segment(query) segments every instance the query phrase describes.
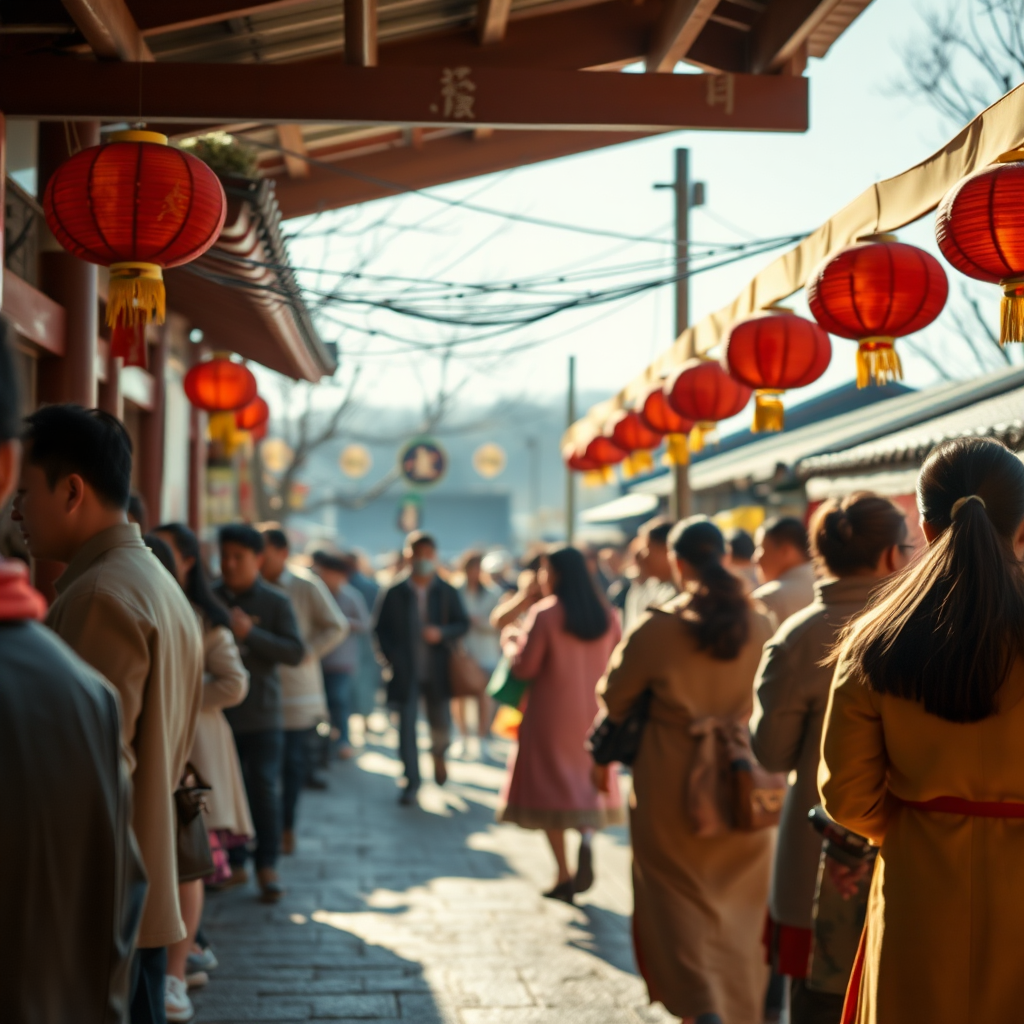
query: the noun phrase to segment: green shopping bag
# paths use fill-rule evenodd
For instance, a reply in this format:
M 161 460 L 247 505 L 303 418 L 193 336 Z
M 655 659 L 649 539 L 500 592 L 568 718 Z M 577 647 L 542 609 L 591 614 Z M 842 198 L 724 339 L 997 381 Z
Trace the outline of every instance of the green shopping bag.
M 508 658 L 502 657 L 491 676 L 486 692 L 495 702 L 514 708 L 518 708 L 530 683 L 519 679 L 512 674 Z

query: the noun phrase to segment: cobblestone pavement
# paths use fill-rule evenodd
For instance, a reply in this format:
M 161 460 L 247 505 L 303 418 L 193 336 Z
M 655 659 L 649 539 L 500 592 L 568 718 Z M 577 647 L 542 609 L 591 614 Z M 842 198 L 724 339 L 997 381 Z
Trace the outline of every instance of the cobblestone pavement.
M 395 736 L 378 713 L 374 722 L 382 727 L 356 760 L 332 765 L 328 792 L 303 792 L 296 853 L 279 864 L 287 896 L 273 908 L 258 903 L 253 889 L 238 889 L 209 897 L 204 928 L 220 962 L 207 988 L 193 993 L 200 1023 L 294 1020 L 409 1022 L 428 1024 L 665 1024 L 672 1019 L 661 1008 L 648 1006 L 644 985 L 636 975 L 629 937 L 630 891 L 628 838 L 624 829 L 610 830 L 595 839 L 596 885 L 572 907 L 539 896 L 553 881 L 554 863 L 542 834 L 493 823 L 503 768 L 474 761 L 451 761 L 449 783 L 442 789 L 425 784 L 418 809 L 397 806 Z

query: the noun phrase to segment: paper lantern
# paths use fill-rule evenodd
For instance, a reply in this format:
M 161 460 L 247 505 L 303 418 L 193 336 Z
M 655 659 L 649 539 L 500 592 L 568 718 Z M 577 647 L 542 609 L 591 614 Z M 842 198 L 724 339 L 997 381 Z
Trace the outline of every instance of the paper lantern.
M 662 439 L 661 434 L 650 429 L 637 412 L 624 410 L 615 414 L 606 425 L 605 432 L 615 445 L 627 453 L 623 466 L 624 475 L 628 478 L 653 470 L 654 466 L 651 450 L 660 446 Z
M 862 388 L 873 380 L 880 385 L 902 377 L 902 367 L 894 346 L 895 339 L 922 329 L 935 320 L 944 307 L 948 294 L 948 279 L 939 261 L 919 248 L 897 241 L 893 235 L 878 235 L 861 241 L 844 249 L 820 265 L 807 283 L 807 300 L 815 320 L 829 333 L 858 341 L 857 384 Z
M 611 467 L 627 458 L 627 452 L 617 447 L 610 439 L 598 435 L 581 450 L 569 448 L 563 452 L 568 467 L 573 471 L 584 473 L 584 482 L 589 486 L 601 485 L 612 482 L 614 477 Z
M 829 365 L 831 358 L 831 344 L 828 334 L 818 325 L 787 310 L 768 310 L 731 326 L 726 336 L 722 364 L 733 378 L 755 390 L 754 432 L 782 430 L 784 423 L 784 412 L 781 396 L 786 390 L 805 386 L 818 379 Z
M 52 175 L 44 192 L 43 205 L 48 226 L 61 246 L 78 258 L 110 268 L 106 321 L 113 328 L 110 354 L 124 358 L 129 365 L 145 365 L 144 327 L 150 323 L 162 323 L 165 315 L 165 294 L 161 270 L 193 261 L 213 245 L 221 231 L 226 213 L 226 196 L 218 178 L 206 164 L 187 153 L 167 145 L 167 136 L 154 132 L 133 130 L 113 133 L 107 143 L 80 151 L 62 164 Z
M 1015 150 L 999 156 L 999 163 L 976 172 L 962 179 L 947 192 L 938 209 L 936 219 L 936 238 L 941 252 L 951 265 L 969 277 L 1002 285 L 1004 294 L 1001 302 L 1000 341 L 1024 341 L 1024 217 L 1021 212 L 1024 201 L 1024 150 Z
M 686 465 L 689 461 L 688 436 L 695 424 L 678 413 L 669 405 L 662 385 L 658 385 L 651 389 L 641 404 L 639 412 L 642 420 L 653 430 L 666 436 L 666 450 L 665 461 L 670 465 Z
M 716 362 L 699 358 L 688 361 L 666 384 L 664 390 L 668 403 L 677 413 L 694 422 L 690 444 L 694 451 L 703 450 L 705 434 L 714 430 L 717 423 L 741 412 L 751 397 L 752 389 L 734 379 Z
M 186 375 L 183 384 L 186 395 L 193 406 L 208 412 L 233 412 L 243 409 L 257 398 L 257 382 L 251 371 L 245 365 L 233 361 L 225 355 L 219 354 L 192 367 Z
M 269 406 L 263 398 L 257 395 L 252 401 L 235 412 L 235 422 L 238 428 L 243 430 L 254 431 L 268 422 L 270 415 Z

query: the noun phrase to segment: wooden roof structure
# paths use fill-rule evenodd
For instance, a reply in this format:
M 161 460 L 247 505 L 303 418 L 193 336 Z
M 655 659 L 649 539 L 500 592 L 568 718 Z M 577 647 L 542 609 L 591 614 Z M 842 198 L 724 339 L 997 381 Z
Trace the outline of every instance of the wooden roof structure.
M 178 138 L 221 127 L 258 145 L 263 173 L 277 180 L 277 201 L 285 219 L 627 141 L 674 128 L 799 131 L 807 125 L 806 59 L 822 56 L 871 0 L 262 0 L 0 0 L 0 109 L 13 118 L 147 120 Z M 703 74 L 670 74 L 681 59 Z M 643 61 L 647 75 L 614 73 Z

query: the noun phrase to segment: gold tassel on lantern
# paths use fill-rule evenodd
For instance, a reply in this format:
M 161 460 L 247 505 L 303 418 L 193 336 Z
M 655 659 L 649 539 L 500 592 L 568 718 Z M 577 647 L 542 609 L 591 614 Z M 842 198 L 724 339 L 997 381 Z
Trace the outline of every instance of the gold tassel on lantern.
M 883 386 L 891 381 L 901 380 L 903 376 L 900 358 L 894 348 L 895 339 L 887 337 L 872 337 L 863 339 L 859 343 L 857 358 L 857 386 L 860 390 L 873 381 L 879 386 Z
M 671 466 L 687 465 L 690 460 L 689 445 L 687 435 L 683 434 L 668 434 L 666 440 L 666 452 L 663 458 L 664 464 Z
M 689 446 L 691 451 L 695 453 L 701 452 L 705 447 L 707 436 L 711 433 L 715 431 L 717 424 L 712 421 L 700 421 L 695 424 L 690 433 L 689 438 Z
M 219 442 L 228 457 L 232 456 L 238 447 L 246 437 L 247 432 L 238 429 L 235 411 L 215 413 L 209 417 L 208 426 L 208 435 L 211 442 Z
M 111 263 L 106 313 L 107 324 L 112 327 L 116 326 L 119 318 L 127 326 L 152 323 L 163 324 L 166 313 L 166 300 L 161 268 L 155 264 L 140 262 Z
M 1024 278 L 1006 279 L 1002 283 L 1004 293 L 1001 303 L 1000 344 L 1024 341 Z
M 583 483 L 585 487 L 599 487 L 608 485 L 614 482 L 615 477 L 611 466 L 604 466 L 599 469 L 585 472 L 583 478 Z
M 654 467 L 653 459 L 649 450 L 637 450 L 628 455 L 623 464 L 623 477 L 629 479 L 652 471 Z
M 779 397 L 785 392 L 774 389 L 760 389 L 755 392 L 755 405 L 752 429 L 753 433 L 768 432 L 778 432 L 784 429 L 784 407 Z

